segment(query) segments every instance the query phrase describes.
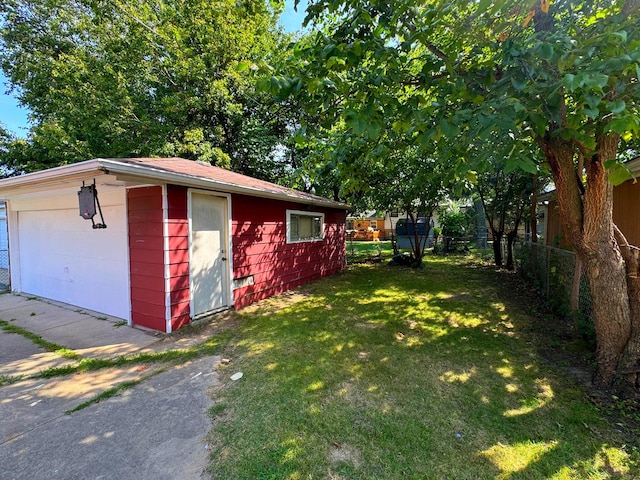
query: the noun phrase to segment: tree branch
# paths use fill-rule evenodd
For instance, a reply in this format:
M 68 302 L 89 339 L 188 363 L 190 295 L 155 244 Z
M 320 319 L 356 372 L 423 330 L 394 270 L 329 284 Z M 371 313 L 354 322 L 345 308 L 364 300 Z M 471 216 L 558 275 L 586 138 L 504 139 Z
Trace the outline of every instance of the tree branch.
M 625 17 L 629 17 L 633 14 L 634 10 L 636 10 L 640 9 L 640 0 L 627 0 L 623 6 L 621 12 Z
M 450 63 L 450 60 L 448 56 L 438 48 L 434 45 L 430 43 L 425 43 L 424 45 L 426 49 L 442 60 Z

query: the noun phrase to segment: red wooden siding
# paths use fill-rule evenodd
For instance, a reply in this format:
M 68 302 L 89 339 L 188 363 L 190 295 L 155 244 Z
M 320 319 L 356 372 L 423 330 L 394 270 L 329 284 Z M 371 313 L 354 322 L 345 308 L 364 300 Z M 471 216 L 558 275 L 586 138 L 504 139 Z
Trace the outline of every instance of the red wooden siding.
M 234 307 L 241 308 L 259 300 L 280 293 L 321 277 L 331 275 L 343 269 L 345 265 L 345 223 L 346 215 L 344 211 L 324 208 L 303 206 L 299 204 L 266 199 L 261 199 L 240 195 L 233 195 L 232 203 L 233 276 L 237 280 L 243 277 L 253 276 L 253 285 L 234 289 Z M 323 241 L 286 244 L 286 209 L 299 210 L 308 210 L 325 214 L 325 237 Z
M 190 323 L 189 261 L 188 238 L 187 195 L 187 187 L 167 185 L 167 194 L 169 251 L 169 265 L 170 307 L 170 319 L 172 331 Z
M 129 231 L 129 246 L 131 305 L 131 315 L 132 323 L 165 332 L 166 324 L 164 265 L 163 214 L 162 187 L 158 186 L 137 188 L 127 190 L 128 227 Z
M 232 210 L 233 275 L 235 279 L 251 276 L 254 284 L 234 289 L 234 307 L 240 308 L 259 300 L 285 291 L 321 277 L 336 273 L 345 267 L 345 211 L 303 206 L 295 203 L 232 195 Z M 132 189 L 127 191 L 128 203 L 132 323 L 165 332 L 167 311 L 172 331 L 190 323 L 190 302 L 187 197 L 188 188 L 169 184 L 166 188 L 167 204 L 166 228 L 169 248 L 168 265 L 165 265 L 164 223 L 162 187 L 157 186 Z M 325 216 L 325 237 L 323 241 L 286 244 L 286 209 L 322 212 Z

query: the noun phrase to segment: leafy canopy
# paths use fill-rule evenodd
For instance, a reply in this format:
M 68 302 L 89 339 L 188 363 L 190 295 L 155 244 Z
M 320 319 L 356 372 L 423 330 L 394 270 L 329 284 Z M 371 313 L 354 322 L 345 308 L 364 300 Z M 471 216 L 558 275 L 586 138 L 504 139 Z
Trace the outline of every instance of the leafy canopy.
M 35 126 L 27 143 L 26 157 L 39 158 L 44 165 L 31 165 L 22 156 L 17 144 L 9 161 L 27 170 L 100 156 L 115 157 L 161 155 L 178 155 L 265 176 L 280 174 L 275 148 L 288 133 L 288 119 L 281 109 L 266 95 L 255 90 L 252 70 L 245 68 L 246 64 L 266 60 L 276 62 L 285 39 L 275 25 L 281 6 L 263 1 L 147 0 L 131 3 L 120 0 L 8 0 L 0 5 L 0 61 L 21 102 L 30 108 Z
M 541 155 L 531 155 L 531 144 L 551 135 L 573 144 L 587 155 L 596 149 L 596 135 L 612 132 L 631 145 L 636 143 L 640 129 L 639 110 L 640 41 L 638 21 L 623 11 L 625 2 L 529 2 L 455 1 L 415 2 L 407 0 L 378 1 L 322 0 L 309 2 L 307 21 L 318 26 L 306 41 L 297 45 L 290 60 L 291 71 L 271 79 L 272 90 L 282 97 L 293 94 L 304 97 L 318 132 L 341 131 L 333 137 L 336 145 L 359 144 L 359 158 L 387 158 L 390 149 L 415 148 L 416 157 L 442 157 L 459 178 L 486 165 L 486 156 L 502 157 L 505 169 L 536 173 Z M 617 182 L 627 178 L 624 169 L 612 170 L 612 181 Z M 379 140 L 393 137 L 387 146 Z M 499 144 L 500 150 L 493 150 L 491 144 Z

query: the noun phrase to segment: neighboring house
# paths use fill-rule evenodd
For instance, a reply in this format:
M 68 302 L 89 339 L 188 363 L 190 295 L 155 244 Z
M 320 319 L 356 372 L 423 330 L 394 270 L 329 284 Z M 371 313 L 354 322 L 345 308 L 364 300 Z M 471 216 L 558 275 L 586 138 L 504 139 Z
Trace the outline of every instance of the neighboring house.
M 394 211 L 388 211 L 385 216 L 385 230 L 388 236 L 396 232 L 396 226 L 398 221 L 406 218 L 406 212 L 396 210 Z M 438 216 L 438 209 L 435 209 L 431 215 L 431 221 L 432 227 L 439 227 Z M 423 217 L 424 215 L 420 213 L 419 217 Z
M 347 205 L 193 161 L 177 158 L 147 159 L 96 159 L 16 177 L 0 180 L 0 201 L 7 201 L 12 290 L 59 301 L 125 319 L 130 323 L 170 333 L 202 316 L 231 307 L 239 308 L 321 277 L 336 273 L 345 267 L 345 222 Z M 97 192 L 97 212 L 90 223 L 88 212 L 83 219 L 79 213 L 91 208 L 79 193 L 80 187 L 95 184 Z M 91 228 L 102 223 L 100 208 L 107 228 Z
M 384 226 L 385 232 L 390 239 L 391 235 L 396 233 L 395 232 L 397 222 L 401 217 L 401 213 L 396 210 L 394 211 L 387 211 L 385 215 L 385 221 Z
M 399 220 L 405 218 L 405 212 L 395 211 L 389 211 L 385 213 L 384 217 L 379 217 L 375 211 L 370 211 L 361 216 L 356 217 L 352 216 L 347 216 L 347 228 L 348 238 L 355 240 L 389 240 L 395 237 L 396 233 L 396 225 Z M 438 219 L 437 211 L 432 212 L 432 225 L 438 226 L 437 217 Z
M 353 240 L 369 241 L 376 240 L 385 240 L 384 222 L 385 222 L 384 218 L 379 218 L 375 216 L 375 211 L 372 214 L 361 217 L 347 217 L 347 231 L 348 239 Z
M 640 213 L 638 209 L 640 202 L 640 184 L 635 179 L 631 179 L 613 188 L 613 219 L 615 223 L 625 236 L 630 244 L 640 247 Z M 544 217 L 544 238 L 547 245 L 567 247 L 562 231 L 555 193 L 554 191 L 539 197 L 543 203 L 540 215 Z M 636 157 L 625 165 L 630 169 L 634 176 L 640 176 L 640 157 Z

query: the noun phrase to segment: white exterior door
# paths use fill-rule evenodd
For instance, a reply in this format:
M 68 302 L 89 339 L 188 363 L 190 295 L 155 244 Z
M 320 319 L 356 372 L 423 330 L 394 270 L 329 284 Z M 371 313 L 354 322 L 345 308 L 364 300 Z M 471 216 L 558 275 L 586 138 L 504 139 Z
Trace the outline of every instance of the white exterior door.
M 192 316 L 195 317 L 228 306 L 228 250 L 227 233 L 228 217 L 227 198 L 204 193 L 190 192 L 190 272 Z

